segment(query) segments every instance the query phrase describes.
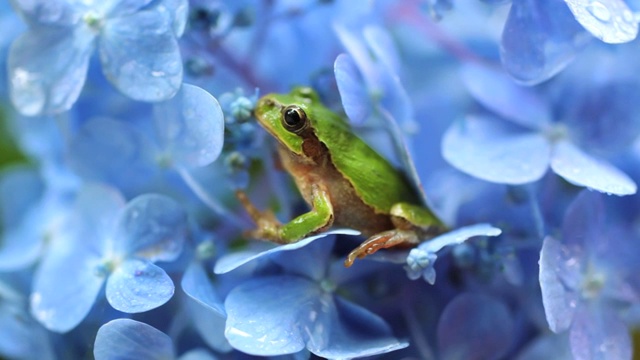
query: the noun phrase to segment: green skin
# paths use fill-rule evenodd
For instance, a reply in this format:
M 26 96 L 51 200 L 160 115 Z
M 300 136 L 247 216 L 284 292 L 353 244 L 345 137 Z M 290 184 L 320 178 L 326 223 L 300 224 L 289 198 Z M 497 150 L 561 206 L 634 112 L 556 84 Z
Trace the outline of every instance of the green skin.
M 349 125 L 345 120 L 322 105 L 316 93 L 309 88 L 297 88 L 288 94 L 269 94 L 260 99 L 254 112 L 259 122 L 279 143 L 279 154 L 285 168 L 294 178 L 303 196 L 313 209 L 282 225 L 270 211 L 263 212 L 256 209 L 242 191 L 237 193 L 240 200 L 258 226 L 249 236 L 281 243 L 294 243 L 310 235 L 326 230 L 333 224 L 353 227 L 370 237 L 351 253 L 345 262 L 345 266 L 351 266 L 356 258 L 361 258 L 383 248 L 398 246 L 413 246 L 422 240 L 444 232 L 447 228 L 430 210 L 419 203 L 419 198 L 403 174 L 353 133 Z M 304 121 L 303 129 L 294 130 L 285 126 L 285 113 L 293 104 L 301 110 Z

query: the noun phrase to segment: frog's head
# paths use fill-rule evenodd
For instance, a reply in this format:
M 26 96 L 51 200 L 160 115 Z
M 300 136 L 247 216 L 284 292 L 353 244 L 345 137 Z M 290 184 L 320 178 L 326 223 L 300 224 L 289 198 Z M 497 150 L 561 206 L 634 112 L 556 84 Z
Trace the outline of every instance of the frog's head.
M 303 134 L 308 130 L 312 128 L 311 115 L 314 109 L 322 105 L 316 92 L 312 89 L 308 87 L 296 87 L 288 94 L 270 94 L 266 95 L 259 100 L 255 109 L 255 115 L 259 123 L 273 136 L 283 145 L 296 154 L 302 154 L 302 144 L 304 139 Z

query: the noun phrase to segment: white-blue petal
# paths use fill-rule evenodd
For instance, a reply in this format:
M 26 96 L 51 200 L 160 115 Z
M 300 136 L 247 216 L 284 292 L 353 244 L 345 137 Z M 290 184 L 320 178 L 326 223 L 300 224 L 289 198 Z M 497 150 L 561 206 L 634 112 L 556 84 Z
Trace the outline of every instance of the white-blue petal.
M 273 276 L 253 279 L 243 283 L 232 290 L 225 300 L 225 307 L 228 315 L 226 325 L 225 335 L 234 348 L 248 354 L 265 356 L 289 354 L 295 353 L 305 349 L 309 334 L 304 330 L 310 328 L 318 304 L 324 297 L 320 288 L 315 282 L 300 277 L 286 276 Z
M 118 229 L 114 240 L 117 253 L 123 255 L 134 255 L 152 262 L 159 261 L 172 261 L 181 253 L 186 232 L 186 214 L 182 207 L 175 201 L 167 196 L 156 194 L 143 194 L 131 200 L 123 210 L 118 220 Z
M 210 279 L 207 275 L 202 265 L 198 262 L 193 261 L 187 268 L 182 278 L 181 285 L 184 292 L 195 301 L 225 317 L 224 304 L 213 287 Z
M 147 261 L 135 259 L 128 259 L 119 265 L 109 277 L 107 281 L 106 292 L 107 301 L 117 310 L 129 313 L 135 313 L 147 311 L 158 307 L 167 302 L 174 295 L 174 286 L 172 280 L 163 269 Z
M 93 354 L 96 360 L 146 359 L 153 360 L 165 360 L 175 358 L 172 341 L 170 337 L 149 325 L 144 323 L 129 319 L 115 319 L 101 326 L 97 333 L 94 345 Z
M 101 263 L 99 258 L 92 252 L 86 250 L 78 239 L 61 238 L 56 240 L 70 243 L 55 247 L 50 247 L 46 257 L 42 261 L 34 276 L 34 283 L 30 301 L 32 315 L 49 330 L 57 332 L 66 332 L 77 326 L 89 312 L 93 305 L 105 279 L 103 274 L 96 271 Z
M 568 329 L 573 320 L 578 302 L 577 294 L 563 284 L 558 272 L 563 270 L 560 265 L 561 259 L 561 244 L 556 240 L 550 237 L 545 237 L 540 255 L 539 266 L 539 279 L 542 295 L 542 299 L 549 328 L 555 332 L 560 332 Z
M 38 27 L 31 29 L 14 41 L 9 52 L 8 61 L 9 81 L 11 100 L 20 113 L 30 116 L 59 113 L 70 109 L 77 99 L 85 82 L 90 56 L 93 50 L 93 36 L 80 30 L 76 31 L 72 28 Z
M 551 149 L 549 142 L 542 134 L 513 129 L 511 125 L 495 119 L 468 116 L 465 121 L 452 124 L 445 133 L 442 144 L 442 152 L 445 159 L 452 165 L 460 170 L 483 180 L 499 183 L 517 185 L 535 181 L 541 178 L 547 170 Z
M 551 157 L 551 167 L 555 173 L 562 177 L 569 182 L 578 186 L 582 186 L 602 192 L 621 196 L 635 194 L 637 190 L 637 186 L 632 179 L 609 163 L 596 159 L 588 155 L 576 146 L 568 141 L 561 141 L 555 144 Z
M 154 105 L 154 117 L 156 129 L 162 147 L 170 154 L 175 166 L 182 166 L 187 168 L 202 167 L 208 165 L 218 158 L 222 150 L 224 139 L 224 115 L 218 101 L 206 91 L 199 87 L 187 84 L 183 84 L 180 92 L 170 100 Z
M 172 26 L 172 22 L 167 10 L 161 6 L 148 10 L 140 11 L 133 14 L 108 20 L 105 24 L 99 38 L 99 51 L 105 76 L 113 83 L 116 88 L 129 97 L 135 100 L 146 101 L 159 101 L 166 100 L 174 96 L 178 91 L 182 82 L 183 66 L 179 49 Z
M 501 71 L 487 66 L 470 63 L 462 67 L 461 72 L 462 78 L 468 90 L 477 101 L 505 119 L 534 130 L 543 128 L 551 120 L 551 112 L 546 103 L 531 90 L 515 83 L 513 79 Z
M 259 259 L 274 253 L 282 251 L 289 251 L 298 249 L 303 247 L 318 239 L 325 237 L 332 234 L 356 235 L 360 235 L 359 231 L 347 229 L 338 229 L 330 231 L 306 238 L 294 243 L 285 245 L 275 245 L 269 250 L 258 252 L 258 253 L 251 251 L 232 253 L 221 258 L 216 262 L 214 270 L 215 274 L 223 274 L 231 271 L 254 260 Z
M 622 0 L 565 0 L 567 5 L 579 23 L 594 36 L 606 43 L 610 43 L 615 44 L 629 42 L 636 38 L 638 31 L 638 23 L 633 13 L 627 4 Z
M 476 224 L 462 227 L 448 232 L 433 238 L 420 244 L 418 248 L 428 252 L 436 253 L 447 246 L 463 243 L 470 238 L 478 236 L 489 236 L 493 237 L 498 236 L 502 233 L 501 229 L 494 227 L 489 224 L 484 223 L 480 224 Z
M 354 61 L 349 54 L 340 54 L 336 59 L 334 65 L 334 72 L 343 107 L 349 119 L 355 124 L 362 124 L 369 116 L 372 110 L 372 104 L 363 81 Z

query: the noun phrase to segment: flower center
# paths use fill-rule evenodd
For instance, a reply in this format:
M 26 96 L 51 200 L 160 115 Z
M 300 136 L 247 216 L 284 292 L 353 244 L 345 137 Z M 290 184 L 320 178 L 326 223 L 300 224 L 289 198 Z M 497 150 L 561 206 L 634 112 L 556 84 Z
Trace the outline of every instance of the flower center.
M 101 29 L 103 25 L 103 18 L 96 13 L 91 11 L 89 11 L 84 15 L 83 19 L 89 28 L 95 32 L 99 32 Z

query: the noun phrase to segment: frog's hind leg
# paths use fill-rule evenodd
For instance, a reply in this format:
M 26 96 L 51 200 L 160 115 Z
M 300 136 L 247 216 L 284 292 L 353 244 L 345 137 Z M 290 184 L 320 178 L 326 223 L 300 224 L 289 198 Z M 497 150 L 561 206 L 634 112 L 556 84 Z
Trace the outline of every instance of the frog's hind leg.
M 363 258 L 376 252 L 381 249 L 394 247 L 400 245 L 412 246 L 418 244 L 420 240 L 415 231 L 409 230 L 393 229 L 395 230 L 388 230 L 372 236 L 365 241 L 355 249 L 349 253 L 344 263 L 346 267 L 350 267 L 357 258 Z
M 376 252 L 381 249 L 399 246 L 411 247 L 416 245 L 424 239 L 431 238 L 446 231 L 446 227 L 429 209 L 419 206 L 402 202 L 394 205 L 390 210 L 391 219 L 395 229 L 382 232 L 372 236 L 351 252 L 345 261 L 345 266 L 350 267 L 357 258 L 363 258 Z

